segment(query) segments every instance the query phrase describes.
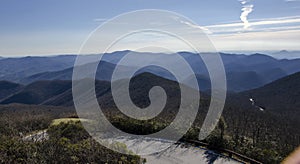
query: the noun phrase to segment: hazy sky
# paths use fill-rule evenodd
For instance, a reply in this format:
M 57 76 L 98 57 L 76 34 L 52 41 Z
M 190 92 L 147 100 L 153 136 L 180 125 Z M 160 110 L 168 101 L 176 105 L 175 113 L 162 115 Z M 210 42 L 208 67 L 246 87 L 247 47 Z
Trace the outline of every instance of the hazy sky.
M 180 0 L 111 0 L 104 1 L 96 0 L 85 1 L 81 0 L 28 0 L 24 1 L 20 0 L 2 0 L 0 4 L 0 56 L 44 55 L 55 54 L 76 54 L 89 33 L 106 20 L 125 12 L 141 9 L 163 9 L 179 13 L 191 19 L 199 25 L 207 29 L 207 33 L 218 51 L 263 51 L 296 50 L 300 50 L 300 0 L 196 0 L 192 1 Z M 132 45 L 128 45 L 129 50 Z

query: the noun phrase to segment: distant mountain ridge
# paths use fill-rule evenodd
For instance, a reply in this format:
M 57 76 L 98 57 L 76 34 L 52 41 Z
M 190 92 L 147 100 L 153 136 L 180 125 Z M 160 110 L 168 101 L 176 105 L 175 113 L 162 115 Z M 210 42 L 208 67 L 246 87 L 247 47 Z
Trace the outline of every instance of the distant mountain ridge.
M 221 57 L 223 61 L 227 77 L 228 90 L 238 92 L 257 88 L 276 80 L 299 71 L 300 71 L 300 59 L 295 59 L 291 60 L 285 59 L 279 60 L 263 54 L 257 54 L 249 55 L 220 53 Z M 12 58 L 0 60 L 0 80 L 6 80 L 24 84 L 28 84 L 36 81 L 47 80 L 72 80 L 73 64 L 77 56 L 74 55 L 66 56 L 46 57 L 36 57 Z M 210 90 L 210 80 L 208 72 L 202 59 L 196 54 L 188 52 L 179 52 L 178 54 L 184 58 L 188 62 L 195 73 L 199 83 L 199 88 L 202 90 Z M 116 65 L 122 58 L 125 55 L 132 51 L 117 51 L 104 55 L 101 62 L 97 68 L 103 71 L 98 71 L 96 77 L 99 80 L 110 81 L 112 73 Z M 148 72 L 171 80 L 175 80 L 174 76 L 169 72 L 160 68 L 151 66 L 140 70 L 136 73 L 138 74 Z M 137 53 L 144 56 L 144 60 L 164 60 L 164 55 L 171 55 L 173 54 L 155 53 L 144 53 Z M 125 72 L 133 66 L 128 66 L 124 65 L 122 69 Z M 186 75 L 186 84 L 187 84 L 192 75 Z M 174 67 L 180 67 L 181 65 L 174 61 Z M 205 53 L 204 55 L 213 55 L 215 54 Z M 93 55 L 87 55 L 87 57 L 93 57 Z M 149 58 L 155 56 L 154 59 Z
M 253 99 L 258 106 L 262 106 L 266 111 L 271 112 L 284 114 L 296 113 L 300 114 L 300 72 L 298 72 L 270 83 L 262 87 L 255 89 L 238 93 L 228 93 L 227 103 L 246 110 L 254 110 L 250 99 Z M 12 88 L 8 93 L 7 97 L 0 100 L 0 104 L 8 104 L 15 103 L 40 105 L 63 106 L 73 106 L 73 98 L 72 94 L 71 81 L 64 81 L 54 80 L 52 81 L 40 81 L 32 83 L 26 86 L 23 86 L 15 83 L 5 82 L 0 82 L 0 90 Z M 150 102 L 148 98 L 148 93 L 150 88 L 158 85 L 162 87 L 166 90 L 171 102 L 168 106 L 169 109 L 178 107 L 180 100 L 180 91 L 178 82 L 166 79 L 150 73 L 144 73 L 137 75 L 131 79 L 130 88 L 130 95 L 133 102 L 140 107 L 146 107 Z M 102 104 L 107 107 L 115 107 L 110 88 L 111 86 L 110 82 L 106 81 L 100 81 L 96 80 L 95 87 L 98 100 Z M 204 94 L 204 98 L 209 97 Z
M 16 83 L 5 81 L 0 81 L 0 102 L 1 100 L 2 99 L 9 96 L 10 95 L 15 93 L 23 88 L 23 85 L 18 84 Z
M 36 81 L 47 80 L 72 80 L 73 71 L 73 67 L 69 68 L 62 70 L 50 72 L 46 72 L 35 74 L 26 78 L 25 78 L 19 81 L 24 84 L 28 84 Z M 102 60 L 99 64 L 97 73 L 96 77 L 99 81 L 100 80 L 110 81 L 112 73 L 116 65 L 103 61 Z M 89 66 L 85 65 L 82 65 L 84 66 L 78 66 L 82 69 L 88 69 L 87 67 Z M 101 67 L 101 71 L 100 69 Z
M 62 81 L 55 80 L 51 81 L 40 81 L 32 83 L 24 87 L 15 93 L 0 101 L 0 104 L 9 104 L 13 103 L 30 104 L 40 105 L 63 106 L 73 106 L 72 85 L 72 81 Z M 146 105 L 150 103 L 148 99 L 148 90 L 153 86 L 158 85 L 164 87 L 172 98 L 178 100 L 178 102 L 170 104 L 175 107 L 180 100 L 180 95 L 179 86 L 177 82 L 162 78 L 158 76 L 154 75 L 150 73 L 143 73 L 136 76 L 131 80 L 130 89 L 132 98 L 134 102 L 140 105 Z M 114 102 L 113 101 L 111 92 L 110 88 L 111 86 L 109 82 L 103 81 L 96 81 L 95 85 L 96 91 L 97 96 L 102 103 L 106 104 L 106 106 L 112 106 Z M 171 101 L 174 102 L 174 100 Z
M 279 111 L 298 111 L 300 114 L 300 72 L 293 74 L 275 81 L 262 87 L 256 89 L 243 92 L 239 93 L 240 97 L 244 97 L 244 96 L 253 98 L 257 104 L 262 106 L 266 108 L 266 110 Z
M 1 101 L 1 104 L 19 103 L 26 104 L 33 104 L 37 105 L 42 103 L 48 99 L 54 96 L 62 93 L 66 91 L 71 88 L 72 84 L 71 81 L 39 81 L 28 85 L 24 87 L 15 93 L 7 97 Z
M 283 59 L 299 59 L 300 57 L 300 51 L 293 51 L 281 50 L 281 51 L 273 53 L 272 56 L 276 57 L 274 58 Z
M 261 115 L 269 114 L 271 113 L 283 118 L 293 120 L 299 120 L 300 108 L 300 72 L 287 76 L 270 83 L 258 88 L 238 93 L 228 93 L 227 100 L 228 105 L 230 106 L 234 105 L 236 107 L 250 112 L 251 111 L 261 112 Z M 262 112 L 259 108 L 263 108 Z
M 22 79 L 35 74 L 44 72 L 49 71 L 56 71 L 65 69 L 73 66 L 76 56 L 74 55 L 61 55 L 63 56 L 41 57 L 32 57 L 10 58 L 3 58 L 0 62 L 0 80 L 4 80 L 9 81 L 16 82 L 18 83 Z

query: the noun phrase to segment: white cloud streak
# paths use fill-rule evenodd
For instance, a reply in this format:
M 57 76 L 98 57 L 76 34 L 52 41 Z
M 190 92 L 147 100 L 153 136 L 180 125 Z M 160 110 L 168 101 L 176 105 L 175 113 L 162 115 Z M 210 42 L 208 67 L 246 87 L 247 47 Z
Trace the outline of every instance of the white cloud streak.
M 279 51 L 284 49 L 293 50 L 299 50 L 300 35 L 300 31 L 299 29 L 297 30 L 273 31 L 256 32 L 228 34 L 226 34 L 211 36 L 210 38 L 215 46 L 219 51 L 229 51 L 233 50 L 244 51 L 270 51 L 268 50 Z
M 242 14 L 241 12 L 240 18 L 244 25 L 244 29 L 248 29 L 250 26 L 250 24 L 248 20 L 248 15 L 253 11 L 254 5 L 251 4 L 247 5 L 246 4 L 250 1 L 244 0 L 242 0 L 240 1 L 243 6 L 242 10 L 241 8 Z
M 247 31 L 247 32 L 268 31 L 281 31 L 293 29 L 299 29 L 300 23 L 300 16 L 293 16 L 289 17 L 283 17 L 275 18 L 261 19 L 251 20 L 251 27 L 252 27 L 251 31 Z M 244 23 L 238 23 L 232 22 L 234 23 L 220 24 L 206 26 L 204 26 L 212 32 L 210 33 L 216 34 L 229 33 L 233 33 L 244 32 L 243 29 Z
M 287 2 L 300 2 L 300 0 L 284 0 Z
M 104 22 L 108 20 L 107 18 L 96 18 L 92 21 L 99 22 Z
M 294 23 L 300 23 L 300 16 L 294 16 L 292 17 L 284 17 L 276 18 L 260 19 L 255 21 L 254 19 L 252 23 L 251 24 L 252 26 L 269 25 L 283 24 Z M 226 24 L 221 24 L 213 25 L 205 26 L 209 28 L 226 27 L 240 27 L 244 25 L 243 23 L 230 23 Z
M 204 33 L 208 34 L 212 34 L 212 32 L 207 28 L 203 26 L 198 26 L 200 25 L 193 24 L 189 22 L 183 21 L 181 21 L 179 22 L 187 25 L 193 28 L 199 29 L 203 31 Z

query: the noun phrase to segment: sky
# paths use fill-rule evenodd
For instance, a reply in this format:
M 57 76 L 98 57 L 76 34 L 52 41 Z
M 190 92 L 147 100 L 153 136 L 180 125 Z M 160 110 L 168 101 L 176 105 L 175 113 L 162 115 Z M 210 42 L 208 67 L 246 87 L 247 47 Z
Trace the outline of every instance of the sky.
M 85 1 L 81 0 L 28 0 L 24 1 L 18 0 L 2 0 L 0 3 L 0 56 L 10 57 L 17 56 L 24 56 L 66 54 L 77 54 L 82 44 L 91 32 L 100 25 L 106 21 L 120 14 L 136 10 L 147 9 L 160 9 L 175 12 L 189 18 L 197 24 L 195 28 L 199 27 L 203 28 L 218 51 L 229 52 L 243 52 L 278 51 L 282 50 L 295 51 L 300 50 L 300 0 L 218 0 L 195 0 L 191 1 L 177 0 L 107 0 L 104 1 L 96 0 Z M 135 44 L 129 43 L 123 49 L 134 49 Z M 178 51 L 183 50 L 179 48 Z

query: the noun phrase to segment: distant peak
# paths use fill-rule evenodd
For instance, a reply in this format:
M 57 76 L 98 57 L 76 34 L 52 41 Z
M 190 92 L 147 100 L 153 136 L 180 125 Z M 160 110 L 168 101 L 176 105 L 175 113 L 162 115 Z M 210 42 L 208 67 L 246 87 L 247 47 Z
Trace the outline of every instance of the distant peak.
M 279 53 L 286 53 L 290 52 L 286 50 L 283 50 L 279 51 Z

